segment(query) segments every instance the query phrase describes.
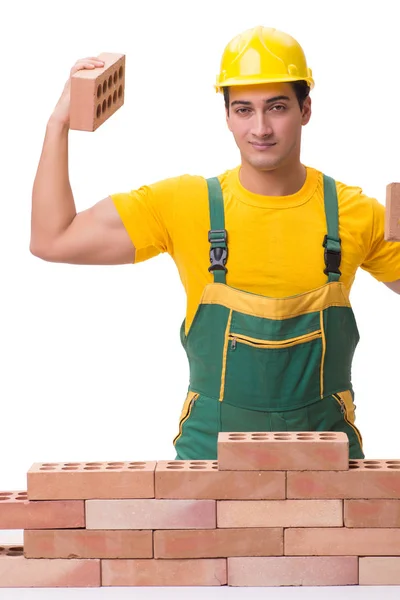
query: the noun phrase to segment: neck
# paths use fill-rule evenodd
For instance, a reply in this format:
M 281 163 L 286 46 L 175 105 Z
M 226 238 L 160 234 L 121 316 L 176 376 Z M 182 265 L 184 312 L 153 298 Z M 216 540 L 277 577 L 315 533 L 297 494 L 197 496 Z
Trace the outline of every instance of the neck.
M 290 165 L 282 166 L 270 171 L 262 171 L 258 170 L 248 163 L 242 163 L 239 172 L 239 180 L 243 187 L 249 191 L 256 194 L 268 196 L 284 196 L 294 194 L 300 190 L 305 182 L 307 173 L 306 167 L 299 162 L 296 166 Z

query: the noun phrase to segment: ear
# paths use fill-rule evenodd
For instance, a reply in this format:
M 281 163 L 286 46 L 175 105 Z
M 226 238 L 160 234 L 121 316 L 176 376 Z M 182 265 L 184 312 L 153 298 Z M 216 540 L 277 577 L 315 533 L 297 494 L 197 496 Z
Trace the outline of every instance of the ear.
M 303 106 L 302 117 L 302 125 L 306 125 L 309 121 L 311 117 L 312 112 L 311 109 L 311 100 L 310 96 L 308 96 L 305 101 Z

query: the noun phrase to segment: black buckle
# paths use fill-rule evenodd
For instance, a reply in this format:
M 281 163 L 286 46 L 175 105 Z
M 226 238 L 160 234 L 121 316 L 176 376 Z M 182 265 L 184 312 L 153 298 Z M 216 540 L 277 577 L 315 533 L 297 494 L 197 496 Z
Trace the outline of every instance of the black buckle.
M 324 258 L 326 266 L 324 272 L 327 276 L 331 272 L 341 275 L 341 271 L 339 269 L 341 262 L 341 251 L 329 250 L 327 248 L 327 235 L 326 233 L 322 246 L 325 247 Z M 341 244 L 341 240 L 339 237 L 339 241 Z
M 207 269 L 211 272 L 215 270 L 223 270 L 227 273 L 227 269 L 225 266 L 227 259 L 228 253 L 228 249 L 223 247 L 212 247 L 210 250 L 210 258 L 211 266 Z M 211 243 L 226 243 L 227 237 L 227 232 L 225 228 L 220 230 L 210 230 L 208 233 L 208 241 Z M 221 236 L 214 238 L 211 241 L 210 234 L 221 234 Z

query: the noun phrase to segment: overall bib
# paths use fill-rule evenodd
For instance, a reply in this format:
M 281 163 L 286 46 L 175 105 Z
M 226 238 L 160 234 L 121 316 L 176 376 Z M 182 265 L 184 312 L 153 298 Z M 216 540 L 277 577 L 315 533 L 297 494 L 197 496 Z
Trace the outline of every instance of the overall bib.
M 181 325 L 180 338 L 188 358 L 190 370 L 190 382 L 180 418 L 179 431 L 173 442 L 177 454 L 175 460 L 217 460 L 218 432 L 313 431 L 344 431 L 349 439 L 350 459 L 364 458 L 361 435 L 354 424 L 355 416 L 354 393 L 351 381 L 351 365 L 359 334 L 346 287 L 340 282 L 341 242 L 339 235 L 338 203 L 335 180 L 323 174 L 325 212 L 328 232 L 323 241 L 326 281 L 323 286 L 304 293 L 282 298 L 273 298 L 244 291 L 226 285 L 227 233 L 225 228 L 223 196 L 219 181 L 216 177 L 207 180 L 211 229 L 207 237 L 211 245 L 209 271 L 213 273 L 214 282 L 205 286 L 189 332 L 185 336 L 185 319 Z

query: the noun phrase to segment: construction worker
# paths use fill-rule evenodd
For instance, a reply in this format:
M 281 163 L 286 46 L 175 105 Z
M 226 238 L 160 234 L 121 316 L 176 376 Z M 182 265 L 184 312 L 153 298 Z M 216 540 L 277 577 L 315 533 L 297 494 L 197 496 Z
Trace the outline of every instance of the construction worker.
M 364 458 L 362 437 L 355 423 L 354 392 L 351 379 L 351 364 L 360 337 L 348 296 L 359 266 L 400 294 L 400 244 L 384 242 L 384 206 L 355 187 L 346 185 L 300 162 L 301 132 L 312 116 L 309 92 L 315 85 L 302 48 L 292 36 L 274 29 L 259 26 L 241 33 L 225 47 L 215 88 L 224 94 L 227 124 L 240 151 L 241 165 L 207 180 L 200 176 L 182 175 L 123 193 L 114 193 L 77 215 L 68 177 L 69 79 L 48 123 L 43 149 L 33 189 L 31 252 L 44 260 L 77 264 L 112 264 L 139 263 L 166 251 L 172 256 L 187 294 L 187 311 L 180 330 L 181 341 L 189 360 L 190 380 L 174 442 L 177 459 L 217 459 L 217 437 L 220 431 L 344 431 L 349 437 L 350 458 Z M 77 62 L 70 72 L 102 65 L 94 56 Z

